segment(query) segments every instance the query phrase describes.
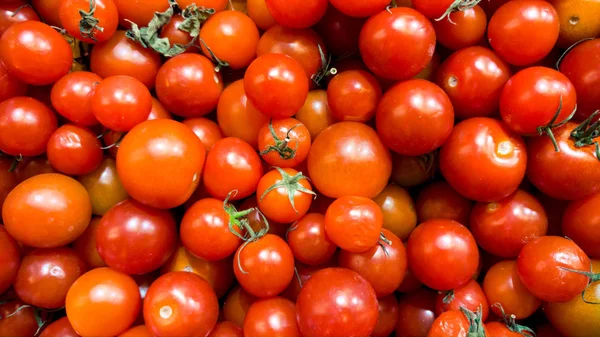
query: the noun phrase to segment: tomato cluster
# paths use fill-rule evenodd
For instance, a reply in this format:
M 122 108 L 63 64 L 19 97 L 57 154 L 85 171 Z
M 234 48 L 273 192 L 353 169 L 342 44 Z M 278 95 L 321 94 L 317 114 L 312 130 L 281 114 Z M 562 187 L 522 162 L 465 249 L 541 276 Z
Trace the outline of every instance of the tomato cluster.
M 226 336 L 413 337 L 592 336 L 600 331 L 600 80 L 600 0 L 46 0 L 2 0 L 0 4 L 0 230 L 0 336 Z

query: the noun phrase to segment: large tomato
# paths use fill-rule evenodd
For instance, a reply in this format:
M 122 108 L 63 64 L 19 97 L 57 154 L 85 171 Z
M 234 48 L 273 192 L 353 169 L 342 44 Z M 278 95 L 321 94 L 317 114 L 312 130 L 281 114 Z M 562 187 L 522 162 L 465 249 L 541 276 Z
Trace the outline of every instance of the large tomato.
M 562 232 L 568 237 L 575 242 L 591 257 L 600 257 L 600 245 L 598 231 L 600 231 L 600 215 L 597 213 L 600 208 L 600 193 L 596 193 L 586 198 L 570 202 L 565 212 L 562 221 Z
M 96 43 L 108 40 L 117 30 L 119 15 L 117 8 L 113 0 L 62 0 L 59 9 L 59 15 L 62 25 L 71 36 L 86 43 Z M 92 17 L 98 21 L 89 20 Z M 83 17 L 82 12 L 88 14 Z M 95 21 L 92 25 L 91 21 Z
M 269 11 L 273 17 L 280 25 L 292 28 L 307 28 L 314 25 L 322 18 L 326 11 L 329 3 L 327 0 L 266 0 L 266 4 Z

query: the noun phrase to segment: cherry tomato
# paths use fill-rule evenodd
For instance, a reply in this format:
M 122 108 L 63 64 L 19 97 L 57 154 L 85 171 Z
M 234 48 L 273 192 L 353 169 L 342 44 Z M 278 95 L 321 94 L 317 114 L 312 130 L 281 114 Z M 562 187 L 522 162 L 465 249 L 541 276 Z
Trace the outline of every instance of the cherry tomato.
M 117 29 L 119 16 L 115 3 L 111 0 L 95 0 L 91 2 L 88 0 L 66 0 L 61 2 L 59 9 L 59 15 L 62 25 L 69 34 L 77 39 L 87 43 L 94 43 L 103 42 L 111 38 Z M 93 17 L 96 22 L 92 24 L 85 18 L 83 13 L 87 13 L 86 17 Z
M 92 213 L 96 215 L 104 215 L 111 207 L 128 198 L 128 194 L 119 179 L 117 172 L 116 163 L 114 159 L 110 157 L 105 157 L 94 171 L 86 175 L 78 177 L 78 181 L 84 186 L 88 193 L 92 206 Z
M 492 202 L 500 200 L 515 192 L 525 175 L 527 156 L 525 145 L 521 137 L 511 132 L 502 122 L 490 118 L 478 117 L 466 120 L 456 125 L 451 135 L 441 148 L 440 157 L 440 167 L 443 175 L 451 186 L 460 194 L 470 199 L 483 202 Z M 486 142 L 480 142 L 483 138 Z M 496 178 L 502 175 L 502 179 Z
M 102 146 L 96 135 L 86 128 L 70 124 L 65 124 L 56 130 L 49 139 L 47 145 L 47 156 L 53 168 L 62 173 L 70 175 L 84 175 L 93 172 L 101 163 L 103 156 Z
M 373 337 L 387 337 L 391 335 L 395 328 L 398 320 L 398 301 L 394 295 L 390 295 L 383 298 L 378 299 L 379 311 L 378 319 L 375 327 L 371 335 Z
M 536 297 L 546 302 L 563 302 L 568 301 L 581 293 L 588 284 L 588 278 L 576 272 L 590 272 L 590 261 L 587 255 L 573 242 L 565 238 L 554 236 L 543 236 L 527 243 L 521 251 L 517 260 L 519 277 L 527 289 Z M 564 270 L 565 267 L 574 271 Z
M 367 71 L 359 70 L 349 70 L 336 75 L 330 82 L 327 89 L 328 103 L 330 109 L 335 120 L 342 121 L 350 121 L 365 122 L 374 117 L 377 107 L 382 95 L 381 87 L 376 78 Z
M 471 213 L 472 205 L 471 201 L 461 196 L 446 182 L 435 182 L 423 188 L 420 192 L 416 201 L 416 213 L 420 222 L 438 218 L 450 219 L 465 225 L 469 225 L 469 217 Z
M 68 319 L 77 333 L 82 336 L 116 336 L 128 329 L 134 322 L 141 308 L 141 299 L 139 289 L 134 279 L 127 275 L 109 268 L 98 268 L 85 273 L 72 285 L 67 294 L 66 301 L 66 311 Z M 95 318 L 90 320 L 90 316 Z
M 132 26 L 127 20 L 131 21 L 142 27 L 147 26 L 156 12 L 165 12 L 169 7 L 168 1 L 160 0 L 114 0 L 119 14 L 120 24 L 128 29 Z
M 261 153 L 261 157 L 269 164 L 273 166 L 285 168 L 294 167 L 303 162 L 308 156 L 311 146 L 311 137 L 308 129 L 299 121 L 293 118 L 286 118 L 271 121 L 263 126 L 258 133 L 258 147 Z
M 93 95 L 93 89 L 103 80 L 97 75 L 90 72 L 80 71 L 76 71 L 65 76 L 56 82 L 52 88 L 51 95 L 52 105 L 57 112 L 75 124 L 86 126 L 92 126 L 98 124 L 98 121 L 91 111 L 91 99 Z
M 41 102 L 35 99 L 28 97 L 16 97 L 5 100 L 0 104 L 0 151 L 10 155 L 16 156 L 20 155 L 27 156 L 35 156 L 43 154 L 46 150 L 46 145 L 53 133 L 57 128 L 57 118 L 53 111 Z
M 212 331 L 207 337 L 243 337 L 243 332 L 242 328 L 231 322 L 227 321 L 223 321 L 217 323 L 215 327 Z
M 445 60 L 439 68 L 435 82 L 447 93 L 452 103 L 457 118 L 462 119 L 473 117 L 483 117 L 490 116 L 497 112 L 501 94 L 505 84 L 509 80 L 511 73 L 509 66 L 491 50 L 480 46 L 474 46 L 457 51 Z
M 188 127 L 176 121 L 165 119 L 158 119 L 141 123 L 129 132 L 123 139 L 120 145 L 116 160 L 118 175 L 125 189 L 134 199 L 151 207 L 165 209 L 176 207 L 183 204 L 192 194 L 198 185 L 204 164 L 206 150 L 200 140 Z
M 395 153 L 392 154 L 392 173 L 390 178 L 392 182 L 406 188 L 416 186 L 424 183 L 432 179 L 437 172 L 438 168 L 438 156 L 437 152 L 432 152 L 421 156 L 406 156 Z
M 316 266 L 321 265 L 331 259 L 336 251 L 337 247 L 326 234 L 325 227 L 325 219 L 324 215 L 317 213 L 309 213 L 292 225 L 287 233 L 287 241 L 296 260 L 304 264 Z
M 0 272 L 0 293 L 4 293 L 13 283 L 17 276 L 21 260 L 20 248 L 18 244 L 6 230 L 4 226 L 0 226 L 0 248 L 0 263 L 4 266 Z
M 236 326 L 242 327 L 247 313 L 252 303 L 258 299 L 251 295 L 242 288 L 238 286 L 230 291 L 224 303 L 223 308 L 224 318 L 228 321 L 232 321 Z
M 591 257 L 600 257 L 600 246 L 597 240 L 597 231 L 600 227 L 600 218 L 597 213 L 600 206 L 600 193 L 596 193 L 586 198 L 570 202 L 564 214 L 562 221 L 562 230 L 565 235 L 576 243 Z
M 217 323 L 219 307 L 216 295 L 208 282 L 196 274 L 185 272 L 170 272 L 159 277 L 150 287 L 144 300 L 143 311 L 147 328 L 153 335 L 174 336 L 207 336 Z
M 182 23 L 184 23 L 185 19 L 181 14 L 174 14 L 169 22 L 162 27 L 160 31 L 160 37 L 168 39 L 170 43 L 170 47 L 174 47 L 176 43 L 184 46 L 191 45 L 183 52 L 188 53 L 198 53 L 201 51 L 192 44 L 193 39 L 189 33 L 179 29 Z
M 451 134 L 454 123 L 454 112 L 451 101 L 442 89 L 436 85 L 428 81 L 420 79 L 415 79 L 399 83 L 387 91 L 383 96 L 377 110 L 376 120 L 377 130 L 384 144 L 388 146 L 391 150 L 404 155 L 414 156 L 426 154 L 440 147 Z
M 106 263 L 101 258 L 96 247 L 96 235 L 98 227 L 100 223 L 101 218 L 93 218 L 84 233 L 82 234 L 74 241 L 73 246 L 74 249 L 85 264 L 87 266 L 92 269 L 96 268 L 105 267 Z
M 45 173 L 57 173 L 51 166 L 47 158 L 42 156 L 40 157 L 31 157 L 25 158 L 21 161 L 19 163 L 14 171 L 18 182 L 22 182 L 34 176 Z M 6 166 L 8 171 L 8 167 L 11 166 Z
M 7 70 L 0 61 L 0 103 L 10 98 L 19 96 L 23 96 L 27 93 L 28 89 L 28 85 L 9 74 Z
M 463 307 L 474 312 L 476 312 L 481 306 L 482 310 L 482 321 L 486 321 L 489 314 L 489 305 L 485 295 L 480 285 L 474 280 L 470 280 L 469 282 L 462 286 L 455 289 L 448 293 L 440 293 L 437 295 L 435 309 L 436 316 L 440 316 L 444 312 L 454 310 L 460 311 L 462 306 Z
M 294 337 L 301 336 L 296 318 L 296 308 L 294 303 L 287 299 L 280 297 L 274 297 L 267 299 L 261 299 L 253 303 L 248 310 L 243 327 L 243 335 L 247 337 L 277 336 Z
M 412 273 L 423 283 L 433 289 L 442 291 L 454 289 L 468 283 L 477 271 L 479 260 L 479 255 L 477 245 L 473 237 L 466 227 L 454 221 L 446 219 L 433 219 L 420 224 L 411 234 L 408 241 L 407 252 L 409 267 Z
M 262 55 L 252 62 L 245 73 L 244 80 L 244 88 L 249 101 L 254 107 L 267 116 L 274 118 L 280 118 L 291 117 L 303 106 L 308 94 L 308 79 L 301 65 L 295 60 L 287 55 L 270 53 Z
M 481 7 L 476 5 L 473 8 L 452 12 L 445 18 L 439 21 L 434 21 L 433 26 L 435 30 L 437 41 L 442 45 L 452 50 L 457 50 L 476 45 L 482 40 L 486 33 L 487 19 L 485 12 Z
M 263 30 L 267 30 L 276 24 L 275 20 L 269 11 L 266 4 L 266 0 L 247 0 L 247 11 L 249 16 L 255 23 L 259 28 Z
M 0 335 L 3 336 L 26 337 L 35 336 L 39 328 L 35 316 L 34 308 L 30 307 L 25 307 L 24 303 L 18 300 L 0 304 L 0 314 L 3 318 L 0 322 Z M 10 318 L 6 316 L 11 315 Z
M 434 28 L 427 18 L 412 8 L 401 7 L 381 11 L 370 18 L 363 27 L 359 39 L 359 47 L 362 58 L 369 69 L 379 77 L 392 80 L 403 80 L 411 78 L 426 68 L 433 56 L 436 41 Z
M 29 7 L 25 1 L 18 0 L 20 1 L 14 1 L 14 3 L 3 3 L 0 7 L 0 36 L 11 26 L 16 23 L 26 21 L 40 21 L 40 19 L 34 8 L 30 6 Z
M 377 203 L 365 197 L 340 197 L 333 202 L 329 207 L 325 215 L 325 227 L 327 236 L 338 246 L 344 250 L 354 253 L 360 253 L 365 252 L 376 245 L 380 237 L 381 230 L 383 225 L 383 212 Z
M 591 38 L 600 36 L 600 22 L 594 19 L 600 15 L 600 5 L 594 1 L 584 1 L 578 0 L 572 1 L 554 0 L 550 2 L 557 12 L 560 24 L 560 30 L 557 45 L 563 48 L 569 47 L 577 42 L 587 38 Z
M 40 17 L 44 19 L 47 24 L 55 26 L 60 26 L 61 24 L 59 16 L 59 9 L 61 2 L 60 0 L 32 0 L 31 4 Z
M 121 75 L 134 77 L 143 83 L 150 89 L 154 88 L 157 74 L 161 65 L 161 60 L 160 55 L 151 50 L 145 48 L 139 44 L 131 40 L 125 36 L 125 31 L 117 31 L 110 39 L 102 43 L 97 44 L 92 50 L 90 54 L 90 70 L 103 78 Z M 122 0 L 116 1 L 117 7 L 126 2 L 134 3 L 138 1 Z M 148 0 L 137 9 L 149 7 Z M 127 17 L 134 21 L 132 17 Z M 159 0 L 152 0 L 155 2 Z
M 256 191 L 256 196 L 259 208 L 266 217 L 280 223 L 290 223 L 298 220 L 308 212 L 312 201 L 316 194 L 314 193 L 307 177 L 300 172 L 290 168 L 284 169 L 278 168 L 267 173 L 260 179 Z
M 151 334 L 145 324 L 144 325 L 140 325 L 134 326 L 130 328 L 124 332 L 119 335 L 118 337 L 144 337 L 151 336 Z
M 434 308 L 435 307 L 436 293 L 426 289 L 421 289 L 410 293 L 405 296 L 400 298 L 398 302 L 398 320 L 395 332 L 396 337 L 407 337 L 426 336 L 432 325 L 435 319 Z
M 265 0 L 266 4 L 269 11 L 277 23 L 286 27 L 299 29 L 302 28 L 307 28 L 317 23 L 324 15 L 327 9 L 329 1 L 325 0 L 310 0 L 306 1 L 298 0 Z
M 85 231 L 91 219 L 91 205 L 88 194 L 81 184 L 72 178 L 59 174 L 49 173 L 33 177 L 19 184 L 7 197 L 3 207 L 3 218 L 6 229 L 16 240 L 28 246 L 40 248 L 47 248 L 64 246 L 74 240 Z
M 360 32 L 366 19 L 352 17 L 342 13 L 333 6 L 329 6 L 325 14 L 315 27 L 316 30 L 323 39 L 329 51 L 334 55 L 342 57 L 354 54 L 359 51 L 359 38 Z M 369 3 L 374 3 L 375 1 Z
M 77 333 L 73 328 L 67 317 L 63 317 L 53 322 L 45 328 L 39 336 L 42 337 L 58 337 L 56 336 L 65 337 L 80 337 Z
M 483 321 L 468 317 L 466 315 L 462 310 L 450 310 L 443 313 L 435 319 L 427 336 L 430 337 L 442 336 L 455 337 L 465 337 L 471 333 L 475 335 L 486 336 L 493 336 L 488 334 L 484 326 Z M 472 313 L 470 314 L 474 315 L 476 314 Z
M 367 17 L 372 16 L 378 13 L 386 8 L 390 3 L 386 0 L 377 0 L 365 2 L 358 0 L 345 1 L 341 0 L 330 0 L 331 5 L 344 14 L 353 17 Z
M 71 47 L 61 35 L 51 27 L 39 21 L 30 20 L 14 24 L 6 30 L 0 39 L 0 57 L 4 66 L 10 75 L 23 82 L 34 85 L 47 85 L 55 82 L 68 73 L 71 69 L 73 58 Z
M 500 57 L 512 65 L 521 66 L 528 65 L 541 60 L 550 53 L 558 38 L 560 26 L 557 12 L 550 3 L 540 0 L 527 0 L 523 1 L 509 1 L 502 5 L 492 16 L 489 22 L 487 35 L 490 44 Z
M 417 224 L 417 216 L 414 203 L 410 195 L 405 189 L 393 184 L 388 184 L 378 196 L 373 199 L 380 207 L 383 213 L 383 228 L 387 229 L 402 240 L 406 240 Z
M 313 140 L 325 129 L 329 126 L 334 123 L 333 115 L 329 109 L 328 102 L 327 91 L 323 90 L 314 90 L 309 92 L 303 107 L 296 113 L 295 118 L 303 124 L 307 128 L 310 133 L 311 139 Z
M 182 123 L 190 128 L 198 137 L 201 141 L 208 152 L 217 141 L 223 138 L 223 134 L 218 124 L 209 119 L 202 117 L 195 118 L 190 118 L 183 121 Z

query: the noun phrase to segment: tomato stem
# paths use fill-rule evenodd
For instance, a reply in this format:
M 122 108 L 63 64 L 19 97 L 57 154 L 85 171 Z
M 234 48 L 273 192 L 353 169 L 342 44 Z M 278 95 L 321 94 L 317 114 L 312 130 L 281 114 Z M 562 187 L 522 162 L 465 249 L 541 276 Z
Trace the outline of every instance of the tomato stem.
M 268 127 L 271 135 L 275 141 L 275 145 L 271 145 L 266 148 L 260 152 L 260 155 L 265 155 L 271 152 L 276 151 L 282 159 L 286 160 L 294 158 L 295 156 L 298 145 L 296 141 L 296 145 L 293 149 L 289 147 L 290 140 L 290 133 L 297 127 L 301 126 L 302 124 L 295 125 L 288 130 L 284 139 L 280 139 L 277 135 L 272 124 L 272 118 L 269 122 Z
M 114 147 L 118 147 L 124 138 L 126 134 L 124 131 L 120 136 L 119 139 L 112 144 L 103 147 L 99 147 L 103 150 L 107 150 L 110 149 Z
M 582 299 L 584 303 L 591 304 L 600 304 L 600 302 L 594 302 L 586 300 L 585 295 L 586 291 L 588 290 L 592 283 L 600 281 L 600 273 L 596 274 L 590 271 L 591 272 L 589 272 L 578 270 L 573 269 L 560 266 L 559 268 L 563 270 L 583 275 L 589 278 L 588 284 L 581 294 Z
M 12 15 L 11 16 L 11 17 L 15 17 L 23 8 L 27 7 L 31 7 L 33 10 L 33 8 L 30 4 L 26 3 L 27 4 L 22 5 L 15 9 Z M 35 12 L 35 9 L 34 10 Z
M 455 294 L 454 290 L 450 290 L 446 292 L 444 297 L 442 301 L 445 305 L 447 305 L 451 303 L 454 299 L 455 298 Z
M 212 50 L 206 43 L 203 39 L 200 39 L 200 43 L 206 48 L 210 55 L 212 60 L 215 65 L 215 72 L 219 72 L 222 68 L 228 67 L 229 65 L 228 63 L 221 60 L 216 56 Z
M 595 140 L 600 134 L 600 119 L 595 121 L 591 126 L 590 124 L 593 120 L 597 118 L 600 113 L 600 110 L 598 110 L 593 113 L 583 122 L 574 129 L 571 133 L 570 137 L 576 140 L 575 145 L 578 148 L 590 145 L 595 145 L 595 150 L 597 159 L 600 160 L 600 147 L 599 142 Z
M 552 129 L 559 127 L 565 124 L 572 119 L 575 114 L 577 110 L 577 104 L 569 116 L 562 121 L 556 124 L 554 124 L 560 115 L 563 108 L 563 99 L 562 94 L 559 98 L 559 105 L 555 113 L 550 121 L 547 125 L 538 127 L 536 132 L 542 137 L 545 133 L 549 137 L 554 147 L 556 152 L 561 152 L 557 142 Z
M 95 36 L 95 29 L 101 32 L 105 31 L 103 27 L 99 26 L 99 20 L 94 16 L 96 8 L 95 0 L 89 0 L 89 12 L 85 12 L 84 10 L 78 10 L 81 17 L 79 24 L 80 33 L 82 37 L 90 39 L 95 42 L 99 42 L 98 41 Z
M 281 175 L 281 180 L 267 188 L 261 196 L 260 201 L 262 201 L 267 194 L 276 189 L 281 188 L 285 188 L 287 192 L 289 201 L 293 209 L 298 215 L 298 211 L 295 207 L 295 193 L 300 192 L 310 194 L 316 198 L 316 193 L 306 188 L 300 184 L 300 180 L 304 179 L 308 180 L 308 177 L 304 176 L 301 171 L 293 176 L 290 175 L 282 169 L 278 167 L 274 167 Z
M 485 337 L 485 333 L 482 316 L 482 307 L 481 303 L 476 313 L 473 312 L 466 308 L 461 305 L 460 309 L 463 313 L 469 322 L 469 330 L 466 337 Z
M 302 289 L 303 287 L 302 281 L 298 271 L 295 265 L 294 267 L 294 273 L 297 280 L 300 288 Z
M 321 86 L 324 79 L 330 76 L 336 75 L 338 71 L 337 72 L 337 68 L 331 67 L 331 55 L 326 56 L 320 44 L 317 45 L 321 60 L 321 65 L 317 73 L 312 75 L 311 79 L 316 85 Z
M 501 311 L 501 315 L 504 322 L 506 326 L 510 331 L 515 332 L 522 335 L 522 336 L 527 337 L 535 336 L 535 332 L 530 328 L 526 326 L 520 325 L 516 323 L 516 317 L 514 314 L 508 315 L 505 312 L 501 304 L 499 303 L 495 303 L 491 306 L 497 308 Z
M 14 172 L 18 165 L 23 159 L 23 158 L 22 154 L 17 154 L 19 155 L 15 156 L 13 161 L 12 162 L 10 167 L 9 168 L 8 172 Z

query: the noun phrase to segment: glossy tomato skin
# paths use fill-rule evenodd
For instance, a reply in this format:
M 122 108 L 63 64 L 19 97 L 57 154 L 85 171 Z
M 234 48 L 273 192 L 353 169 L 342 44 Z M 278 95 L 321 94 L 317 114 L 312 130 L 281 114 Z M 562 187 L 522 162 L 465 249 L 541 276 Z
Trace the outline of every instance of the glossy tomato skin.
M 379 77 L 392 80 L 403 80 L 408 79 L 416 75 L 425 68 L 432 59 L 435 47 L 435 32 L 433 26 L 422 14 L 411 8 L 403 7 L 396 7 L 381 11 L 370 18 L 363 27 L 359 39 L 359 47 L 362 58 L 369 69 Z M 412 46 L 408 50 L 406 46 Z
M 278 170 L 271 170 L 264 175 L 259 181 L 256 192 L 256 197 L 259 209 L 267 218 L 280 223 L 291 223 L 298 220 L 307 213 L 313 200 L 316 195 L 306 191 L 313 191 L 308 178 L 301 179 L 295 184 L 296 188 L 299 184 L 305 191 L 296 190 L 292 195 L 294 203 L 293 205 L 290 200 L 290 187 L 280 187 L 267 192 L 269 188 L 283 182 L 284 178 Z M 296 176 L 299 172 L 293 169 L 282 169 L 284 173 L 292 177 Z
M 575 242 L 591 257 L 600 257 L 600 244 L 597 233 L 600 228 L 600 216 L 597 211 L 600 207 L 600 193 L 596 193 L 586 198 L 570 202 L 564 214 L 562 221 L 562 232 L 568 237 Z
M 325 129 L 329 126 L 334 123 L 333 115 L 328 105 L 327 91 L 318 89 L 316 90 L 310 91 L 304 105 L 297 113 L 294 117 L 298 120 L 309 130 L 312 141 Z
M 198 137 L 204 145 L 208 152 L 217 141 L 223 138 L 223 134 L 218 124 L 211 120 L 203 117 L 199 117 L 195 118 L 190 118 L 183 121 L 182 123 L 190 128 Z
M 118 176 L 115 159 L 109 157 L 105 157 L 94 171 L 86 175 L 78 177 L 78 181 L 82 184 L 87 191 L 92 205 L 92 213 L 96 215 L 104 215 L 111 207 L 129 197 Z
M 440 316 L 444 312 L 454 310 L 458 310 L 462 307 L 475 312 L 481 307 L 482 311 L 482 321 L 486 321 L 489 314 L 489 308 L 488 301 L 485 294 L 477 281 L 471 280 L 464 285 L 453 290 L 453 295 L 449 295 L 445 293 L 440 293 L 437 295 L 435 308 L 436 316 Z M 448 301 L 445 296 L 452 296 Z
M 185 272 L 170 272 L 159 277 L 150 287 L 144 301 L 143 307 L 144 319 L 149 330 L 153 335 L 170 336 L 207 336 L 217 322 L 219 306 L 216 295 L 208 282 L 196 274 Z
M 64 76 L 53 85 L 51 93 L 51 97 L 52 105 L 59 114 L 76 124 L 86 126 L 91 126 L 99 124 L 91 109 L 91 100 L 95 88 L 103 79 L 95 73 L 83 71 L 77 71 Z
M 417 224 L 417 215 L 415 211 L 415 205 L 413 200 L 409 193 L 404 189 L 394 184 L 388 184 L 378 196 L 372 199 L 381 207 L 383 215 L 383 228 L 387 229 L 402 240 L 406 240 Z
M 215 68 L 209 59 L 201 55 L 195 54 L 181 54 L 172 58 L 163 64 L 158 73 L 156 79 L 156 89 L 157 97 L 167 110 L 178 116 L 185 117 L 198 117 L 206 115 L 216 108 L 220 94 L 223 90 L 223 83 L 220 74 L 215 72 Z
M 488 48 L 477 46 L 473 46 L 458 51 L 449 56 L 439 67 L 435 81 L 446 93 L 450 99 L 454 107 L 455 114 L 458 119 L 464 119 L 472 117 L 485 117 L 490 116 L 498 110 L 502 89 L 511 76 L 509 65 Z
M 303 28 L 307 28 L 314 25 L 322 18 L 326 11 L 328 6 L 328 1 L 324 0 L 313 0 L 305 1 L 295 0 L 291 1 L 287 0 L 265 0 L 266 4 L 269 11 L 277 23 L 286 27 L 299 29 Z
M 313 274 L 309 281 L 305 284 L 300 293 L 296 304 L 298 321 L 301 333 L 307 336 L 367 336 L 372 332 L 377 322 L 378 312 L 378 306 L 375 292 L 367 281 L 357 273 L 343 268 L 327 268 Z
M 420 79 L 415 79 L 399 83 L 387 91 L 381 100 L 377 109 L 376 122 L 378 132 L 384 144 L 394 151 L 403 155 L 416 156 L 426 154 L 440 147 L 451 134 L 454 123 L 454 111 L 450 99 L 440 87 L 428 81 Z
M 477 271 L 479 260 L 479 255 L 477 245 L 473 237 L 466 227 L 454 221 L 446 219 L 433 219 L 420 224 L 411 234 L 408 241 L 407 254 L 410 271 L 423 283 L 433 289 L 442 291 L 457 288 L 467 283 Z M 447 242 L 453 242 L 450 247 Z
M 45 328 L 39 336 L 42 337 L 54 337 L 58 336 L 63 337 L 80 337 L 77 333 L 73 328 L 67 317 L 65 316 L 53 322 Z
M 90 65 L 91 71 L 103 78 L 120 75 L 129 76 L 136 78 L 143 83 L 150 89 L 154 88 L 156 76 L 161 65 L 161 60 L 160 55 L 149 49 L 143 47 L 125 36 L 125 31 L 119 30 L 109 40 L 95 45 L 90 54 Z M 125 0 L 120 0 L 116 3 L 126 2 Z M 145 6 L 149 6 L 146 1 Z M 132 3 L 137 1 L 129 1 Z
M 138 201 L 154 208 L 167 209 L 182 205 L 192 194 L 199 183 L 204 163 L 206 151 L 202 143 L 194 133 L 186 126 L 176 121 L 165 119 L 158 119 L 140 123 L 123 138 L 119 148 L 116 161 L 119 178 L 129 195 Z
M 583 250 L 570 240 L 555 236 L 544 236 L 528 242 L 521 251 L 517 260 L 519 277 L 527 289 L 538 298 L 548 302 L 565 302 L 580 294 L 587 285 L 588 277 L 580 274 L 562 269 L 567 268 L 585 272 L 590 272 L 590 260 Z
M 6 230 L 4 226 L 0 226 L 0 263 L 4 266 L 0 272 L 0 293 L 4 293 L 13 283 L 17 276 L 17 275 L 21 261 L 20 247 L 16 241 Z
M 81 184 L 72 178 L 59 174 L 49 173 L 35 176 L 19 184 L 8 196 L 3 207 L 3 218 L 6 230 L 17 240 L 28 246 L 40 248 L 47 248 L 63 246 L 71 242 L 84 232 L 91 219 L 91 205 L 88 194 Z
M 450 185 L 460 194 L 470 199 L 485 202 L 497 201 L 513 193 L 518 187 L 525 175 L 527 156 L 526 148 L 522 138 L 512 132 L 500 121 L 484 117 L 479 117 L 466 120 L 456 125 L 450 137 L 441 148 L 440 157 L 440 166 L 442 174 Z M 486 143 L 478 143 L 478 139 L 486 139 Z M 502 176 L 504 179 L 498 180 L 498 176 Z
M 71 69 L 73 58 L 71 47 L 61 35 L 51 27 L 38 21 L 24 21 L 13 25 L 5 31 L 0 40 L 0 56 L 3 64 L 11 75 L 23 82 L 34 85 L 47 85 L 55 82 L 68 73 Z
M 96 28 L 94 28 L 89 36 L 82 34 L 80 30 L 80 21 L 83 19 L 79 11 L 90 12 L 90 2 L 85 0 L 66 0 L 61 2 L 59 9 L 59 15 L 62 25 L 70 35 L 77 39 L 87 43 L 96 43 L 106 41 L 116 32 L 118 24 L 118 13 L 117 8 L 113 0 L 94 0 L 93 6 L 94 10 L 93 17 L 98 20 Z
M 248 0 L 246 3 L 247 7 L 247 11 L 249 16 L 255 23 L 259 28 L 263 30 L 267 30 L 271 27 L 277 24 L 275 20 L 268 9 L 265 0 Z
M 101 258 L 113 269 L 129 274 L 145 274 L 157 269 L 165 263 L 175 249 L 177 237 L 175 221 L 169 212 L 164 210 L 157 210 L 139 203 L 133 200 L 126 200 L 114 206 L 103 216 L 96 233 L 96 247 Z
M 474 207 L 470 217 L 470 229 L 478 244 L 487 251 L 497 256 L 508 258 L 516 258 L 524 245 L 529 241 L 537 238 L 546 235 L 548 227 L 548 220 L 543 207 L 535 197 L 522 190 L 518 190 L 508 197 L 497 202 L 487 203 L 477 203 Z
M 30 6 L 22 7 L 26 2 L 20 1 L 13 1 L 13 3 L 7 2 L 9 3 L 5 3 L 0 6 L 0 36 L 11 26 L 16 23 L 20 22 L 33 20 L 34 21 L 40 21 L 40 19 L 34 8 Z
M 512 65 L 521 66 L 532 64 L 543 59 L 553 48 L 558 38 L 560 25 L 558 19 L 558 14 L 551 4 L 545 1 L 537 0 L 526 0 L 524 1 L 509 1 L 500 7 L 491 18 L 488 27 L 488 40 L 492 48 L 497 52 L 499 56 Z
M 20 299 L 27 303 L 39 308 L 52 309 L 58 309 L 64 306 L 67 293 L 72 284 L 86 271 L 87 267 L 74 250 L 70 248 L 50 248 L 48 249 L 37 249 L 27 254 L 23 259 L 16 279 L 14 285 L 14 289 Z
M 296 260 L 304 264 L 316 266 L 321 265 L 329 260 L 335 254 L 337 247 L 326 234 L 325 225 L 325 219 L 324 215 L 317 213 L 308 213 L 292 225 L 286 235 L 287 241 Z
M 398 320 L 395 332 L 395 336 L 399 337 L 426 336 L 432 325 L 435 319 L 434 309 L 435 305 L 436 293 L 427 289 L 420 289 L 409 293 L 399 299 L 398 306 Z
M 73 244 L 73 248 L 77 253 L 80 258 L 84 261 L 85 265 L 91 269 L 103 267 L 106 267 L 106 263 L 101 258 L 96 247 L 96 236 L 98 227 L 100 223 L 101 218 L 96 217 L 92 219 L 85 232 L 76 239 Z
M 294 150 L 294 154 L 292 158 L 282 158 L 282 155 L 277 151 L 271 151 L 260 156 L 270 165 L 283 168 L 295 167 L 305 161 L 309 153 L 311 146 L 311 137 L 308 129 L 300 122 L 296 119 L 292 118 L 286 118 L 269 121 L 273 128 L 278 139 L 282 141 L 288 138 L 287 147 L 292 150 Z M 278 145 L 270 130 L 268 122 L 260 130 L 258 136 L 258 147 L 261 152 L 268 150 L 270 147 Z
M 56 130 L 48 140 L 46 153 L 53 168 L 62 173 L 69 175 L 83 175 L 88 174 L 95 170 L 100 164 L 103 158 L 103 152 L 101 148 L 101 143 L 93 132 L 87 128 L 69 124 L 65 124 Z
M 437 41 L 444 46 L 452 50 L 459 50 L 467 47 L 476 45 L 481 42 L 486 33 L 487 19 L 485 12 L 480 6 L 476 5 L 473 8 L 452 12 L 445 18 L 439 21 L 433 21 L 433 25 L 435 30 Z
M 537 137 L 530 140 L 528 146 L 529 159 L 527 169 L 527 177 L 533 185 L 547 195 L 560 200 L 572 200 L 581 199 L 600 191 L 600 167 L 596 158 L 594 146 L 587 146 L 580 148 L 576 148 L 570 134 L 577 124 L 573 122 L 569 122 L 563 126 L 553 130 L 560 152 L 556 152 L 552 143 L 548 137 Z M 552 169 L 560 166 L 560 170 Z
M 280 297 L 275 297 L 267 299 L 261 299 L 253 303 L 250 307 L 247 313 L 243 328 L 243 335 L 247 337 L 278 336 L 295 337 L 301 336 L 296 318 L 296 308 L 295 303 L 287 299 Z
M 473 205 L 471 201 L 458 194 L 447 182 L 436 182 L 428 185 L 421 190 L 416 201 L 416 214 L 420 222 L 438 218 L 450 219 L 465 225 L 469 225 L 469 218 Z
M 350 70 L 337 74 L 330 82 L 327 89 L 328 97 L 328 105 L 335 119 L 339 121 L 346 121 L 366 122 L 370 120 L 375 114 L 377 107 L 382 95 L 381 86 L 375 77 L 367 71 L 359 70 Z
M 77 333 L 82 336 L 115 336 L 125 331 L 132 325 L 141 309 L 141 299 L 139 289 L 134 279 L 127 275 L 109 268 L 98 268 L 90 271 L 81 276 L 70 288 L 66 300 L 66 311 L 69 321 Z M 91 321 L 89 317 L 96 317 Z M 97 291 L 101 288 L 105 291 Z
M 383 214 L 379 205 L 370 199 L 363 197 L 342 197 L 337 199 L 329 206 L 325 215 L 325 227 L 327 235 L 337 246 L 349 252 L 360 253 L 364 252 L 375 246 L 378 242 L 383 224 Z
M 372 198 L 378 195 L 387 184 L 391 174 L 392 164 L 390 152 L 384 145 L 375 131 L 365 124 L 345 121 L 333 125 L 322 131 L 313 142 L 308 158 L 308 174 L 317 190 L 328 197 L 337 198 L 344 196 L 360 196 Z M 361 181 L 362 177 L 370 177 L 370 183 L 364 185 Z

